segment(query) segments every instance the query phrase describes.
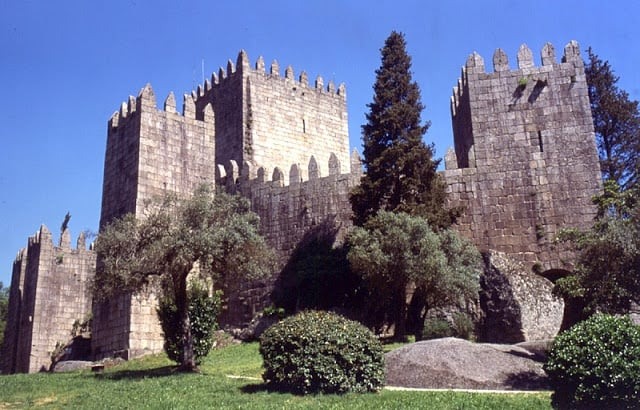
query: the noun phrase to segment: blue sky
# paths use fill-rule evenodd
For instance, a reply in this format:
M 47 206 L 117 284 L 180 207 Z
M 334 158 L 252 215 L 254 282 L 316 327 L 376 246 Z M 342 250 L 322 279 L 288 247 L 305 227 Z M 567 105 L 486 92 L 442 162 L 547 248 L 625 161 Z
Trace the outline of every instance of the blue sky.
M 253 63 L 262 54 L 267 63 L 276 58 L 282 70 L 291 64 L 297 76 L 301 70 L 347 85 L 351 147 L 360 148 L 360 127 L 372 95 L 374 72 L 380 63 L 379 50 L 392 29 L 404 32 L 413 61 L 413 74 L 422 91 L 423 119 L 433 122 L 425 141 L 435 143 L 437 156 L 441 158 L 452 143 L 449 98 L 467 56 L 475 50 L 483 56 L 488 68 L 495 48 L 504 48 L 514 68 L 519 44 L 529 44 L 539 65 L 539 51 L 547 40 L 555 45 L 559 57 L 565 44 L 574 38 L 580 43 L 583 54 L 588 46 L 610 63 L 621 79 L 619 84 L 635 99 L 640 99 L 640 16 L 640 2 L 632 1 L 427 1 L 339 1 L 335 0 L 271 1 L 24 1 L 0 0 L 0 88 L 4 97 L 0 101 L 0 282 L 9 285 L 13 258 L 42 223 L 47 225 L 57 238 L 66 211 L 73 215 L 69 225 L 74 237 L 83 230 L 97 231 L 100 207 L 107 119 L 129 95 L 136 95 L 147 82 L 152 84 L 160 104 L 171 90 L 180 95 L 195 88 L 202 79 L 202 61 L 206 78 L 244 49 Z

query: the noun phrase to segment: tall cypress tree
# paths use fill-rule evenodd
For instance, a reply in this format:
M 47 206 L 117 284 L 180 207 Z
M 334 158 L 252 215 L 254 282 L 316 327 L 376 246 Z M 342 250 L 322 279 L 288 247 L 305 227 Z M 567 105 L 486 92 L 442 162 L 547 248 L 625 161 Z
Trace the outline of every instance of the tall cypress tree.
M 444 209 L 445 185 L 443 178 L 436 171 L 439 161 L 434 159 L 433 145 L 426 145 L 422 140 L 431 123 L 421 121 L 421 113 L 424 108 L 420 100 L 420 91 L 418 85 L 412 80 L 411 67 L 411 58 L 406 51 L 406 44 L 403 33 L 393 31 L 387 39 L 381 51 L 382 63 L 376 74 L 373 102 L 367 105 L 370 111 L 366 116 L 367 122 L 363 127 L 364 162 L 366 169 L 366 173 L 361 180 L 361 184 L 352 192 L 351 199 L 355 225 L 361 225 L 380 210 L 404 212 L 425 217 L 435 229 L 449 226 L 455 218 L 457 211 Z

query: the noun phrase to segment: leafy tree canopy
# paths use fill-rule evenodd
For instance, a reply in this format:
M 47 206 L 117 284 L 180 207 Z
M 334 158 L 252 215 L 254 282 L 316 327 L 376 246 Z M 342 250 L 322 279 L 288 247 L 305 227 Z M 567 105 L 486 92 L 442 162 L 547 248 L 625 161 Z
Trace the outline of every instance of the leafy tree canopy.
M 381 51 L 382 57 L 381 67 L 376 70 L 373 101 L 368 106 L 370 110 L 366 117 L 368 122 L 363 126 L 364 164 L 367 170 L 359 186 L 352 191 L 351 201 L 356 225 L 361 226 L 379 210 L 397 211 L 424 216 L 434 227 L 448 227 L 455 218 L 457 212 L 444 209 L 445 193 L 445 184 L 442 177 L 436 172 L 439 160 L 433 160 L 433 145 L 426 145 L 422 139 L 429 126 L 429 122 L 422 124 L 421 113 L 424 108 L 420 100 L 420 91 L 417 83 L 412 80 L 411 67 L 411 58 L 406 51 L 406 44 L 403 34 L 393 31 L 386 41 Z
M 587 317 L 598 311 L 608 313 L 627 313 L 633 304 L 640 304 L 640 283 L 638 279 L 640 272 L 640 191 L 637 187 L 622 192 L 613 180 L 605 181 L 605 192 L 593 200 L 599 207 L 598 217 L 593 227 L 588 231 L 566 230 L 561 235 L 561 239 L 572 241 L 578 253 L 578 263 L 573 274 L 556 282 L 555 292 L 576 305 L 581 315 L 578 319 Z
M 420 290 L 414 293 L 414 297 L 419 297 L 425 313 L 430 309 L 454 305 L 462 301 L 476 298 L 479 285 L 479 274 L 481 270 L 481 258 L 475 247 L 449 230 L 434 232 L 424 218 L 402 213 L 379 211 L 377 215 L 369 220 L 364 227 L 356 227 L 349 236 L 349 249 L 348 258 L 351 268 L 362 276 L 374 296 L 375 302 L 389 312 L 389 321 L 395 325 L 395 337 L 403 340 L 406 335 L 407 311 L 407 289 L 411 285 Z
M 269 273 L 272 265 L 271 253 L 258 231 L 259 218 L 250 209 L 248 200 L 242 197 L 213 192 L 211 187 L 204 185 L 197 189 L 191 198 L 181 200 L 168 194 L 160 201 L 150 204 L 142 220 L 130 214 L 115 220 L 100 233 L 96 242 L 99 259 L 94 287 L 95 298 L 99 300 L 124 292 L 137 292 L 157 279 L 175 303 L 182 327 L 183 347 L 182 370 L 190 371 L 196 369 L 193 347 L 193 339 L 188 315 L 189 301 L 187 286 L 187 276 L 197 274 L 222 286 L 232 280 L 262 276 Z
M 618 88 L 617 83 L 619 79 L 615 74 L 608 61 L 603 61 L 589 48 L 585 69 L 592 112 L 602 172 L 605 179 L 615 181 L 623 190 L 638 184 L 640 177 L 640 113 L 638 109 L 638 101 L 630 100 L 628 93 Z

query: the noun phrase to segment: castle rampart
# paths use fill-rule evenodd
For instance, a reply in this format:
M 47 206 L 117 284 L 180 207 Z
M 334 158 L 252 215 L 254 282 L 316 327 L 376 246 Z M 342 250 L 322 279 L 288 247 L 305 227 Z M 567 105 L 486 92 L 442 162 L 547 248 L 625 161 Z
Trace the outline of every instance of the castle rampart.
M 28 246 L 19 253 L 14 263 L 10 299 L 10 305 L 2 357 L 2 373 L 33 372 L 48 369 L 51 362 L 51 356 L 59 343 L 65 344 L 72 338 L 71 331 L 74 322 L 86 320 L 91 312 L 91 296 L 88 288 L 95 270 L 95 253 L 91 250 L 86 249 L 84 235 L 79 236 L 76 249 L 71 248 L 69 230 L 62 231 L 59 246 L 54 246 L 50 231 L 43 225 L 37 233 L 28 239 Z
M 507 55 L 498 48 L 493 57 L 494 72 L 486 72 L 483 58 L 475 53 L 468 58 L 451 100 L 452 122 L 454 133 L 455 150 L 450 150 L 445 158 L 449 197 L 452 204 L 467 207 L 459 223 L 459 230 L 474 241 L 480 248 L 498 250 L 517 257 L 531 265 L 538 261 L 546 269 L 570 269 L 572 257 L 552 242 L 561 227 L 589 227 L 596 213 L 590 198 L 601 191 L 601 180 L 584 68 L 577 43 L 572 41 L 565 48 L 561 63 L 557 63 L 553 46 L 546 43 L 541 52 L 542 66 L 534 66 L 531 50 L 525 45 L 521 46 L 517 54 L 518 68 L 513 70 L 509 66 Z
M 253 211 L 259 215 L 261 222 L 261 232 L 278 254 L 281 268 L 285 265 L 294 250 L 305 236 L 310 235 L 315 228 L 329 228 L 337 233 L 336 241 L 340 242 L 352 224 L 352 214 L 349 199 L 349 192 L 359 183 L 362 172 L 362 164 L 355 149 L 347 165 L 351 172 L 347 173 L 340 172 L 343 168 L 336 155 L 332 153 L 321 161 L 326 166 L 320 167 L 314 156 L 310 157 L 304 167 L 299 164 L 294 164 L 288 167 L 288 179 L 280 168 L 276 167 L 272 170 L 265 167 L 254 168 L 246 162 L 242 167 L 241 173 L 235 161 L 229 161 L 226 166 L 219 165 L 216 182 L 230 193 L 240 193 L 250 200 Z M 255 314 L 257 309 L 263 308 L 269 302 L 268 297 L 275 277 L 265 281 L 243 285 L 229 293 L 229 305 L 233 306 L 222 319 L 223 323 L 237 324 L 247 324 Z

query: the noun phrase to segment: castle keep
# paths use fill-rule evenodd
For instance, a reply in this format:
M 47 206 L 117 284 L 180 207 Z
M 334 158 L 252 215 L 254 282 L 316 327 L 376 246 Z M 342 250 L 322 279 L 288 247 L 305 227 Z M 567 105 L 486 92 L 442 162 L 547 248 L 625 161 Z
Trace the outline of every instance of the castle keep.
M 486 72 L 483 58 L 475 53 L 469 56 L 451 99 L 451 110 L 455 149 L 450 149 L 445 158 L 445 175 L 451 204 L 465 206 L 465 213 L 458 222 L 458 230 L 483 250 L 493 249 L 515 257 L 530 266 L 537 263 L 540 271 L 571 270 L 572 255 L 552 242 L 561 227 L 588 228 L 597 212 L 590 199 L 600 192 L 602 184 L 583 62 L 576 42 L 572 41 L 565 47 L 561 62 L 557 62 L 553 46 L 546 43 L 541 52 L 542 66 L 534 66 L 531 50 L 524 44 L 517 53 L 517 69 L 511 70 L 505 53 L 498 48 L 493 57 L 493 72 Z
M 177 112 L 176 98 L 171 92 L 160 109 L 151 85 L 144 86 L 137 97 L 130 97 L 109 120 L 105 159 L 100 227 L 129 211 L 141 215 L 147 200 L 168 191 L 187 196 L 200 182 L 212 182 L 231 192 L 246 196 L 261 219 L 261 230 L 284 264 L 306 235 L 327 227 L 342 234 L 351 224 L 350 190 L 358 184 L 363 170 L 357 153 L 349 154 L 346 89 L 318 77 L 311 85 L 305 71 L 296 76 L 290 66 L 282 74 L 276 61 L 267 70 L 261 57 L 251 68 L 247 54 L 241 51 L 235 63 L 231 62 L 190 94 L 184 95 L 182 113 Z M 494 73 L 485 72 L 483 59 L 475 53 L 467 61 L 451 102 L 455 149 L 447 152 L 445 175 L 452 205 L 463 205 L 466 210 L 457 228 L 482 248 L 502 251 L 530 264 L 538 263 L 546 270 L 569 269 L 570 256 L 552 245 L 552 238 L 562 226 L 588 226 L 595 212 L 589 198 L 600 190 L 601 182 L 583 66 L 576 43 L 572 42 L 565 49 L 561 63 L 556 62 L 552 45 L 544 46 L 541 67 L 534 67 L 531 51 L 523 45 L 518 54 L 518 69 L 510 70 L 506 55 L 500 50 L 494 55 Z M 12 277 L 9 322 L 2 352 L 2 372 L 32 372 L 47 366 L 57 342 L 67 340 L 73 323 L 93 311 L 92 348 L 95 359 L 115 354 L 128 357 L 163 349 L 153 295 L 123 295 L 103 303 L 92 302 L 85 286 L 95 273 L 95 256 L 80 239 L 77 249 L 70 249 L 68 231 L 64 232 L 59 246 L 53 246 L 50 233 L 43 227 L 16 259 Z M 237 325 L 244 324 L 267 303 L 275 278 L 237 286 L 228 291 L 230 309 L 222 320 Z

